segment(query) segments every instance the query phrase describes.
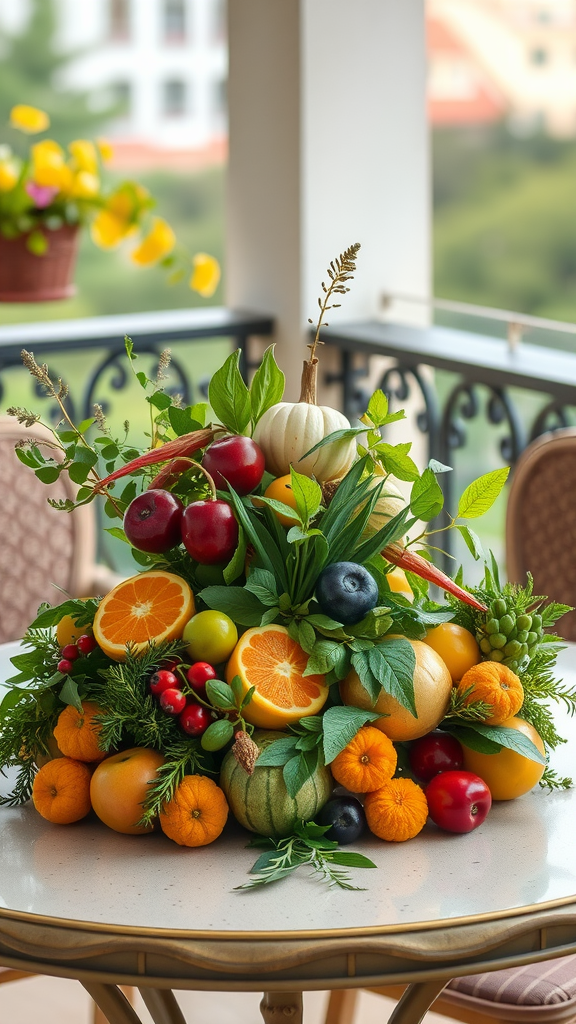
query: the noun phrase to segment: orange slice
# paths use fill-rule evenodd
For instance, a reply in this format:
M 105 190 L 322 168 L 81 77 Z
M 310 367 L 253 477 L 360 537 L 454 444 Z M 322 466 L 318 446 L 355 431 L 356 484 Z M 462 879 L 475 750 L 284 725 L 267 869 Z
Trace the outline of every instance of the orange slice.
M 98 608 L 93 625 L 94 637 L 104 652 L 113 660 L 122 661 L 126 660 L 126 645 L 131 643 L 136 651 L 143 651 L 152 640 L 157 643 L 181 638 L 185 625 L 195 612 L 194 598 L 191 588 L 182 578 L 174 574 L 158 570 L 141 573 L 119 584 L 104 597 Z
M 318 714 L 329 695 L 324 675 L 303 675 L 308 662 L 308 656 L 299 645 L 290 637 L 286 628 L 278 625 L 268 625 L 249 629 L 242 635 L 228 662 L 226 676 L 229 683 L 236 675 L 241 678 L 245 693 L 254 685 L 255 691 L 250 702 L 243 711 L 246 721 L 261 728 L 280 730 L 302 717 Z

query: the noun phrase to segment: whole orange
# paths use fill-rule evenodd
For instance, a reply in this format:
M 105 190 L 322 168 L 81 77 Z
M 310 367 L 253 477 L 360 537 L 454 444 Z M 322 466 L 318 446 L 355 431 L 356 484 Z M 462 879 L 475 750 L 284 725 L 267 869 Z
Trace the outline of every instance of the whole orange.
M 481 659 L 481 653 L 477 641 L 471 632 L 458 624 L 451 622 L 446 622 L 428 631 L 423 641 L 436 651 L 446 664 L 454 682 L 459 681 L 468 669 L 479 663 Z
M 374 706 L 369 694 L 353 669 L 340 684 L 340 692 L 344 703 L 365 710 L 379 712 L 384 716 L 370 723 L 382 731 L 393 741 L 406 741 L 418 738 L 435 729 L 446 713 L 452 686 L 451 676 L 444 662 L 436 652 L 421 641 L 407 640 L 413 648 L 416 659 L 413 681 L 417 717 L 386 691 L 382 690 Z M 400 639 L 391 636 L 389 640 Z
M 280 502 L 292 508 L 296 509 L 296 501 L 291 484 L 291 477 L 289 473 L 288 475 L 276 478 L 271 483 L 264 492 L 264 496 Z M 297 524 L 299 520 L 295 517 L 293 518 L 278 511 L 274 510 L 274 514 L 282 525 L 289 528 Z
M 157 770 L 164 762 L 164 756 L 157 751 L 149 748 L 131 748 L 109 757 L 98 765 L 91 779 L 90 796 L 94 811 L 103 822 L 115 831 L 126 834 L 140 834 L 151 831 L 153 826 L 144 827 L 136 825 L 142 815 L 142 806 L 149 791 L 149 784 L 156 779 Z
M 484 780 L 490 789 L 493 800 L 507 800 L 514 799 L 530 791 L 539 781 L 543 774 L 545 766 L 505 747 L 495 754 L 482 754 L 463 745 L 464 769 L 477 775 Z M 536 729 L 522 718 L 515 716 L 502 723 L 503 727 L 516 729 L 530 739 L 541 753 L 545 754 L 544 744 Z

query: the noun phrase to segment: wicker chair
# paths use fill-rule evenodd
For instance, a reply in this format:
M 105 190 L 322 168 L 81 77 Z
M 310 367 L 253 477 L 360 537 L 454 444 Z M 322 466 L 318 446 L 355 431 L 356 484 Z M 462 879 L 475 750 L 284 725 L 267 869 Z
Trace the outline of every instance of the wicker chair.
M 508 579 L 518 582 L 525 582 L 527 569 L 533 574 L 535 594 L 544 594 L 557 601 L 572 606 L 576 604 L 576 429 L 566 428 L 543 436 L 528 446 L 517 463 L 511 482 L 506 521 L 506 543 Z M 572 641 L 576 640 L 576 612 L 571 612 L 561 618 L 557 627 L 559 634 Z
M 544 594 L 567 605 L 576 605 L 576 429 L 563 429 L 538 439 L 527 448 L 519 460 L 512 476 L 507 509 L 506 540 L 508 579 L 525 583 L 527 570 L 532 572 L 536 594 Z M 459 978 L 450 982 L 433 1004 L 434 1012 L 470 1024 L 492 1024 L 496 1021 L 549 1024 L 576 1019 L 576 954 L 526 966 Z M 331 992 L 325 1024 L 353 1024 L 358 994 L 357 989 Z M 559 619 L 558 632 L 567 639 L 576 641 L 576 612 L 572 612 Z M 369 990 L 396 999 L 403 995 L 404 985 Z
M 14 452 L 14 445 L 24 438 L 50 439 L 50 432 L 38 425 L 28 429 L 10 417 L 0 417 L 0 478 L 2 485 L 0 510 L 0 642 L 18 639 L 33 619 L 41 602 L 56 603 L 63 598 L 57 588 L 72 596 L 80 596 L 104 593 L 122 578 L 95 563 L 96 541 L 96 527 L 93 506 L 88 505 L 66 514 L 51 508 L 46 499 L 74 497 L 76 488 L 64 473 L 54 484 L 45 485 L 35 477 L 32 471 L 21 463 Z

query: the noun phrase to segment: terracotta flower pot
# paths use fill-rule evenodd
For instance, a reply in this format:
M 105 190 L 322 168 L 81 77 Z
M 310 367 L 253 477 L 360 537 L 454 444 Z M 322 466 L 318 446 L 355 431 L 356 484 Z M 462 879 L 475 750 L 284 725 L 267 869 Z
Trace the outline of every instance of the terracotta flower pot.
M 0 234 L 0 302 L 41 302 L 69 298 L 75 293 L 73 278 L 78 246 L 79 230 L 77 226 L 63 225 L 60 229 L 45 232 L 48 240 L 48 249 L 41 257 L 30 252 L 26 246 L 26 234 L 14 239 L 7 239 Z

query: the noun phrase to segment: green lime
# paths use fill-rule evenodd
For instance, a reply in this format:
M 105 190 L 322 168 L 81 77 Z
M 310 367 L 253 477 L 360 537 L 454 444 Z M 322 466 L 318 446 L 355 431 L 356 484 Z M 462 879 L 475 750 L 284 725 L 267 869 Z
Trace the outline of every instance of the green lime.
M 218 610 L 208 610 L 197 613 L 186 625 L 183 634 L 183 639 L 187 644 L 187 651 L 193 662 L 203 661 L 213 666 L 223 663 L 229 658 L 238 640 L 238 632 L 236 626 L 230 617 Z

